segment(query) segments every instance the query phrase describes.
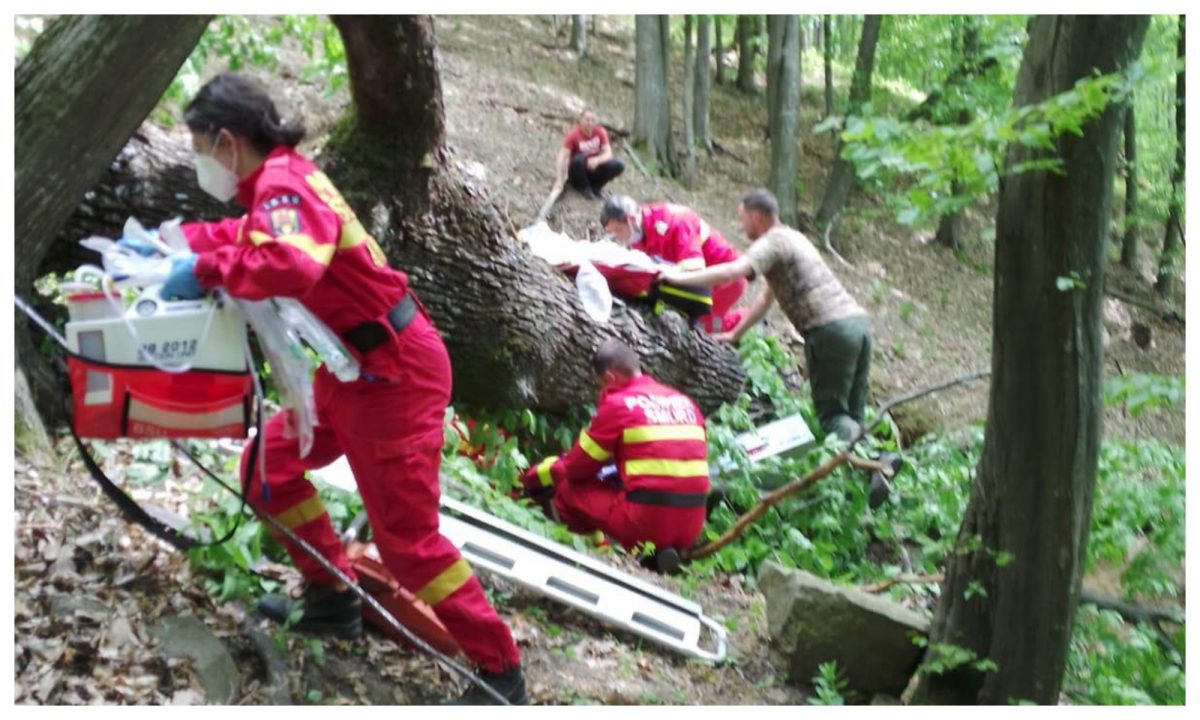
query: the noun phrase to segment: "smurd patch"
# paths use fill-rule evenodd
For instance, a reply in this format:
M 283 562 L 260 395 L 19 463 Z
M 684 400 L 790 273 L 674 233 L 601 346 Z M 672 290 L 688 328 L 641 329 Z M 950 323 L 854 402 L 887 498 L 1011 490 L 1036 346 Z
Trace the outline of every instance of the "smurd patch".
M 277 196 L 267 200 L 260 204 L 260 209 L 264 211 L 269 211 L 284 206 L 299 206 L 301 202 L 300 196 L 295 194 L 286 194 Z
M 300 222 L 298 213 L 295 209 L 289 208 L 282 208 L 271 211 L 270 216 L 270 221 L 272 232 L 275 236 L 282 236 L 295 234 L 299 232 L 300 228 Z

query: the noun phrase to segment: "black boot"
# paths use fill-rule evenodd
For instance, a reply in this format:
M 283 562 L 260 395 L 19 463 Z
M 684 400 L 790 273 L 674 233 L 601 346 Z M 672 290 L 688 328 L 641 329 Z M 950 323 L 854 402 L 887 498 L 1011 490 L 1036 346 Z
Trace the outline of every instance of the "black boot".
M 300 618 L 291 628 L 297 632 L 332 635 L 340 638 L 355 639 L 361 636 L 363 629 L 361 600 L 352 590 L 337 591 L 332 586 L 310 584 L 299 599 L 279 594 L 268 595 L 259 600 L 258 613 L 283 625 L 297 608 L 304 611 Z
M 894 453 L 884 453 L 877 459 L 886 469 L 882 472 L 872 472 L 869 481 L 869 508 L 876 509 L 890 498 L 892 491 L 890 480 L 898 473 L 903 463 L 901 456 Z
M 478 677 L 505 699 L 511 705 L 528 705 L 529 701 L 526 691 L 525 682 L 521 668 L 517 666 L 501 673 L 491 673 L 484 671 L 477 673 Z M 448 702 L 449 705 L 494 705 L 499 703 L 492 696 L 477 686 L 472 684 L 460 698 Z

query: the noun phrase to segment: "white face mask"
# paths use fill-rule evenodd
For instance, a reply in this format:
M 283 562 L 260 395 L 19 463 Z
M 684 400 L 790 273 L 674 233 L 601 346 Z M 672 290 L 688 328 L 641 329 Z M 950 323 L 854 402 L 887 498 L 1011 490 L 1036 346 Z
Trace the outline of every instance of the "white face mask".
M 210 153 L 196 156 L 194 161 L 198 183 L 201 189 L 215 198 L 222 202 L 228 202 L 235 196 L 239 179 L 236 173 L 224 166 Z M 236 166 L 236 148 L 235 148 L 234 161 Z M 212 152 L 215 152 L 215 144 Z

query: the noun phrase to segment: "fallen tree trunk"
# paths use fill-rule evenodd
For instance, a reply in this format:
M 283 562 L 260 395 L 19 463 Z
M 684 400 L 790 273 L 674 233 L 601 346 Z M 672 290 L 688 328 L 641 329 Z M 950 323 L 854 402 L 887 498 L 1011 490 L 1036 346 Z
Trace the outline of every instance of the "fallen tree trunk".
M 589 364 L 593 350 L 604 338 L 619 337 L 636 349 L 649 373 L 691 395 L 706 413 L 738 396 L 746 380 L 738 358 L 728 346 L 717 344 L 670 310 L 657 317 L 617 308 L 607 324 L 594 323 L 583 310 L 572 282 L 529 252 L 510 232 L 484 187 L 462 174 L 444 141 L 443 111 L 431 22 L 428 18 L 336 18 L 345 41 L 355 104 L 354 117 L 337 130 L 319 161 L 394 265 L 404 270 L 446 341 L 453 365 L 456 400 L 491 408 L 534 408 L 555 412 L 594 402 L 596 389 Z M 197 189 L 186 139 L 144 126 L 71 219 L 62 243 L 91 233 L 114 235 L 129 214 L 151 225 L 174 216 L 210 218 L 233 213 Z

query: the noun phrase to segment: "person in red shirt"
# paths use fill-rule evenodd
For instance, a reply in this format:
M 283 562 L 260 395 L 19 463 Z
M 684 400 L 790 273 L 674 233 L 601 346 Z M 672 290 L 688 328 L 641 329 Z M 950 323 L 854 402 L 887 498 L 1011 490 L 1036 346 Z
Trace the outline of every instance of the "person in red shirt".
M 645 543 L 653 543 L 657 549 L 690 547 L 699 537 L 706 518 L 706 500 L 709 489 L 705 419 L 692 399 L 642 373 L 636 352 L 618 340 L 608 340 L 598 348 L 592 362 L 601 389 L 595 417 L 566 454 L 548 458 L 531 467 L 521 478 L 528 494 L 548 506 L 571 531 L 583 534 L 601 531 L 629 550 Z
M 590 108 L 585 108 L 580 114 L 576 126 L 566 135 L 556 161 L 555 191 L 561 191 L 567 181 L 580 193 L 591 200 L 597 198 L 602 191 L 603 187 L 623 172 L 625 164 L 614 158 L 606 129 L 598 123 L 595 112 Z
M 677 270 L 690 271 L 730 262 L 738 258 L 740 254 L 726 242 L 720 232 L 712 227 L 689 207 L 671 203 L 650 203 L 640 206 L 630 197 L 617 195 L 606 200 L 601 210 L 600 221 L 605 230 L 619 241 L 654 258 L 674 264 Z M 744 314 L 744 310 L 732 310 L 732 306 L 740 299 L 747 285 L 747 279 L 740 277 L 714 287 L 712 291 L 712 311 L 699 319 L 709 333 L 720 333 L 736 327 Z
M 305 131 L 284 123 L 263 88 L 239 75 L 222 74 L 208 82 L 188 105 L 183 116 L 192 133 L 200 187 L 224 202 L 234 198 L 248 213 L 233 219 L 185 224 L 182 229 L 194 254 L 177 257 L 162 292 L 169 297 L 196 297 L 217 286 L 234 297 L 255 300 L 275 296 L 297 298 L 346 343 L 362 365 L 359 380 L 341 383 L 323 366 L 314 377 L 314 392 L 318 416 L 313 447 L 307 457 L 299 457 L 299 440 L 287 431 L 286 411 L 273 416 L 264 428 L 265 484 L 256 467 L 248 491 L 249 499 L 319 550 L 341 571 L 355 577 L 343 546 L 306 471 L 323 467 L 345 453 L 353 470 L 380 555 L 395 578 L 429 604 L 490 685 L 515 704 L 527 701 L 519 654 L 507 625 L 496 614 L 467 562 L 438 529 L 439 481 L 444 415 L 451 393 L 451 367 L 442 339 L 400 270 L 389 267 L 385 254 L 326 176 L 295 149 Z M 309 584 L 301 599 L 270 595 L 259 604 L 261 613 L 282 622 L 298 606 L 304 612 L 295 629 L 356 638 L 362 631 L 360 600 L 313 560 L 287 541 L 284 545 Z M 478 690 L 463 697 L 467 702 L 487 700 Z

